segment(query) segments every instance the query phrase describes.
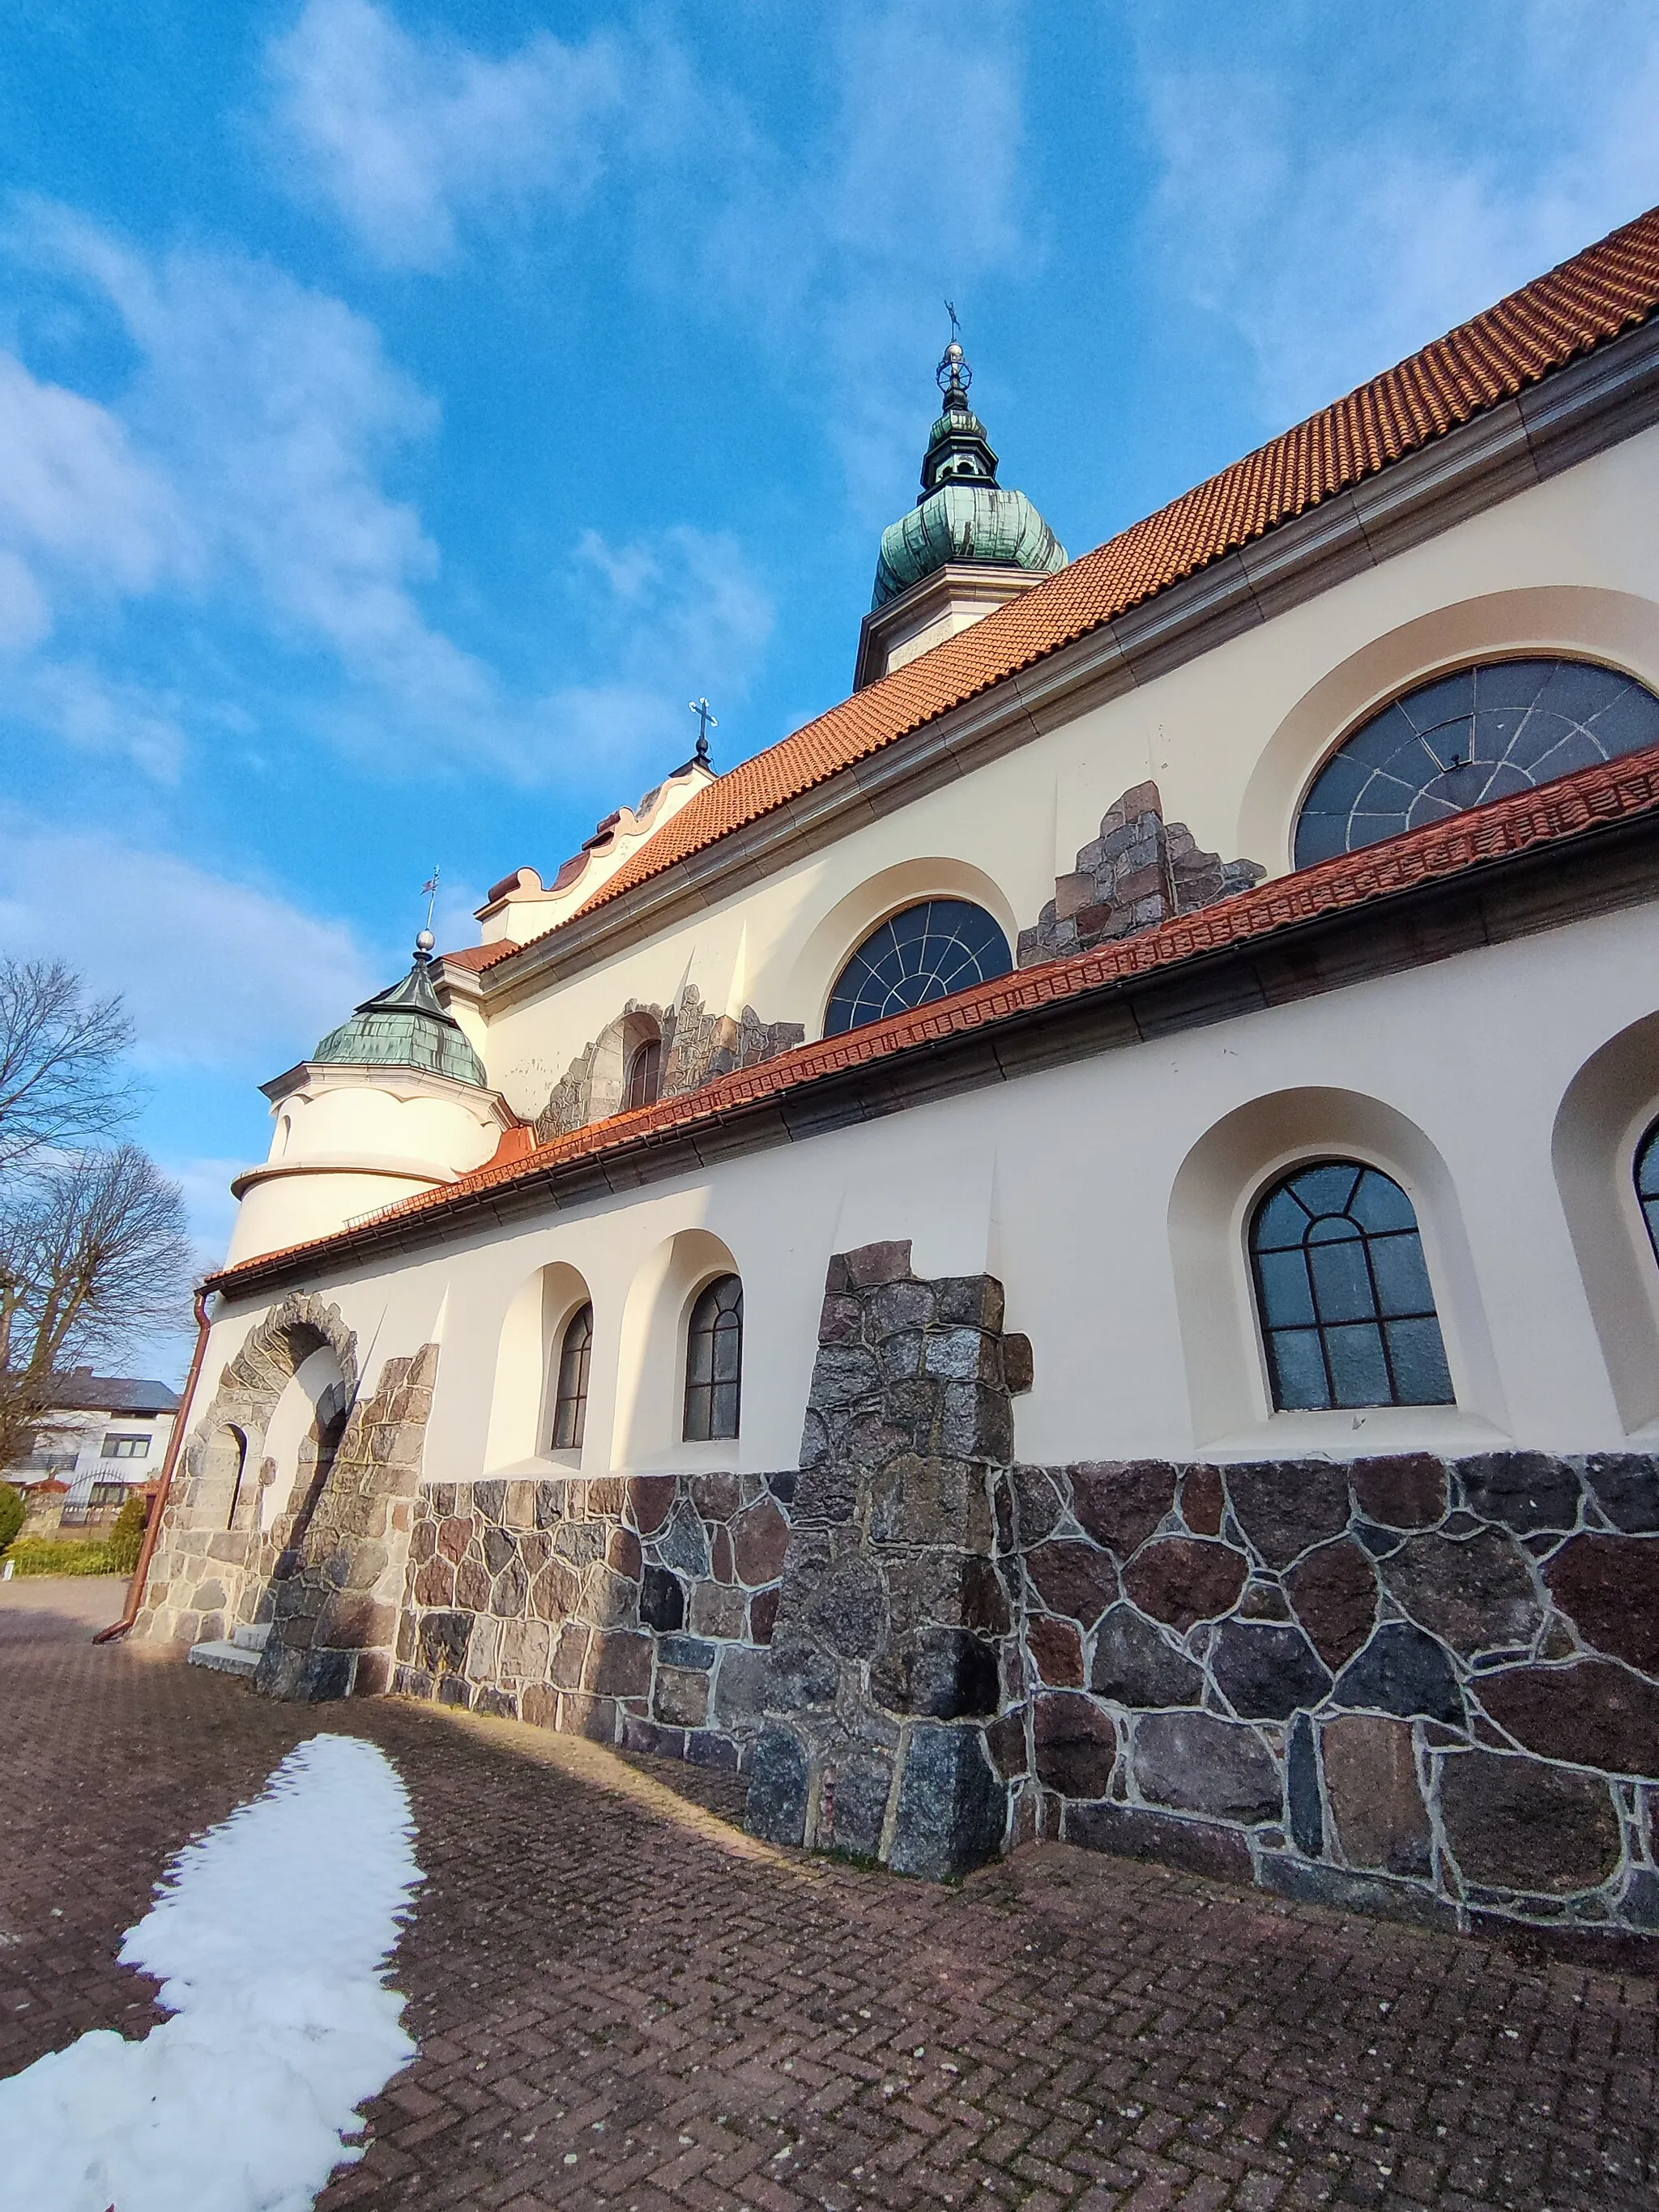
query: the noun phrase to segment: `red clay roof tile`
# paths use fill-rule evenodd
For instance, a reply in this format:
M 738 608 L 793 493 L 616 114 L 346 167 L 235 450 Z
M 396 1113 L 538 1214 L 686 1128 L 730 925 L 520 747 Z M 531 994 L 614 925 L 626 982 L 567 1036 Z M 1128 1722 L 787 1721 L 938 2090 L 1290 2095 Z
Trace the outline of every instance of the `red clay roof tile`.
M 994 612 L 716 780 L 646 842 L 577 911 L 586 915 L 974 696 L 1472 418 L 1652 314 L 1659 303 L 1659 209 L 1645 214 L 1126 531 Z M 503 944 L 483 966 L 520 949 Z

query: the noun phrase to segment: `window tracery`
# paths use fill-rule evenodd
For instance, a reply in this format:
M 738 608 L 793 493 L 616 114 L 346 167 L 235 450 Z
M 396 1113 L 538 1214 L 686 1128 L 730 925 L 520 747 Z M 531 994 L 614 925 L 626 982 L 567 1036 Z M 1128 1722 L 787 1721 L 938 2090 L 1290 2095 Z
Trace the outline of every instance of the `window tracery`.
M 736 1438 L 739 1424 L 744 1305 L 741 1279 L 733 1273 L 715 1278 L 700 1293 L 691 1310 L 687 1329 L 686 1370 L 683 1436 L 687 1442 Z
M 890 917 L 865 939 L 844 967 L 830 1000 L 823 1034 L 832 1036 L 923 1005 L 1010 972 L 1012 962 L 1006 939 L 996 921 L 981 907 L 959 898 L 924 901 Z
M 1295 865 L 1304 867 L 1659 743 L 1659 700 L 1632 678 L 1595 663 L 1540 657 L 1477 665 L 1419 685 L 1375 714 L 1342 744 L 1316 777 L 1301 808 L 1295 837 Z
M 552 1449 L 580 1451 L 583 1443 L 593 1321 L 592 1304 L 580 1306 L 566 1326 L 561 1342 L 551 1435 Z
M 1452 1403 L 1454 1393 L 1415 1212 L 1405 1191 L 1387 1175 L 1356 1162 L 1332 1160 L 1301 1167 L 1280 1179 L 1258 1203 L 1250 1224 L 1249 1250 L 1274 1405 L 1279 1410 Z

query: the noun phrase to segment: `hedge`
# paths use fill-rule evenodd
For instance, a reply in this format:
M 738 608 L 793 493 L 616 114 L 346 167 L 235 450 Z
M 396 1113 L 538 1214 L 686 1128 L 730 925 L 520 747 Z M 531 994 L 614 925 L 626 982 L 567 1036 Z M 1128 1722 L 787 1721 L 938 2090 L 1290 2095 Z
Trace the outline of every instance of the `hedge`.
M 62 1541 L 46 1538 L 21 1538 L 8 1548 L 3 1557 L 17 1576 L 94 1576 L 119 1572 L 112 1558 L 110 1544 L 99 1540 Z

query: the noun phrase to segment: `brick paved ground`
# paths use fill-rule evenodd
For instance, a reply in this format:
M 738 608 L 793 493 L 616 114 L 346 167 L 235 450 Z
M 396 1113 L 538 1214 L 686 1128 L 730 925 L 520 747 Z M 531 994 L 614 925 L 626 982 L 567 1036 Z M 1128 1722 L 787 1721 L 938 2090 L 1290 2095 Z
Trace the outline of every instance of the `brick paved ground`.
M 1655 1985 L 1428 1932 L 1303 1909 L 1177 1874 L 1045 1849 L 950 1893 L 752 1845 L 730 1823 L 731 1785 L 651 1768 L 537 1731 L 388 1701 L 310 1711 L 258 1701 L 240 1684 L 120 1647 L 93 1648 L 86 1621 L 114 1610 L 108 1586 L 1 1586 L 0 2074 L 98 2024 L 142 2034 L 155 2017 L 145 1984 L 112 1960 L 170 1852 L 257 1789 L 281 1755 L 320 1726 L 367 1735 L 395 1759 L 413 1795 L 428 1883 L 396 1965 L 422 2057 L 370 2109 L 370 2153 L 326 2193 L 323 2208 L 637 2206 L 640 2212 L 787 2212 L 805 2207 L 1249 2208 L 1334 2205 L 1650 2208 L 1658 2203 Z

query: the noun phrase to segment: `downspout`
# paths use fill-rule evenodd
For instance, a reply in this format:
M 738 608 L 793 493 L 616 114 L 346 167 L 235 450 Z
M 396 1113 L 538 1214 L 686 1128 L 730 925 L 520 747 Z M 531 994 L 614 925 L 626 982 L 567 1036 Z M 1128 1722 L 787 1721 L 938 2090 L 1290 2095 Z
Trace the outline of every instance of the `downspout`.
M 129 1588 L 125 1608 L 120 1619 L 97 1632 L 92 1641 L 103 1644 L 125 1634 L 133 1626 L 142 1605 L 153 1553 L 158 1540 L 175 1468 L 183 1445 L 186 1426 L 211 1325 L 206 1309 L 207 1291 L 198 1290 L 194 1303 L 198 1333 L 195 1349 L 173 1430 L 154 1505 L 144 1531 L 139 1556 Z

